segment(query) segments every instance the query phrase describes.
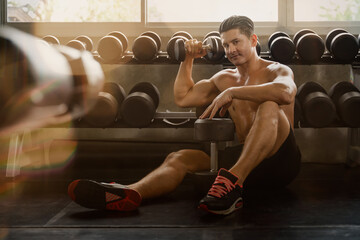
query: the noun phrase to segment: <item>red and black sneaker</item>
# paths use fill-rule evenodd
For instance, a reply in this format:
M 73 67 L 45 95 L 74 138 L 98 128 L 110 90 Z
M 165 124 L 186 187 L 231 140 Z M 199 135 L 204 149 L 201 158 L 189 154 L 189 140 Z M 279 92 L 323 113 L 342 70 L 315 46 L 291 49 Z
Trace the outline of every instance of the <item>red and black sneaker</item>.
M 136 210 L 139 206 L 141 202 L 141 197 L 138 192 L 123 185 L 115 183 L 101 183 L 90 180 L 75 180 L 69 184 L 68 189 L 68 193 L 72 200 L 78 204 L 82 206 L 87 208 L 103 210 L 107 209 L 108 210 L 129 211 Z
M 214 214 L 225 215 L 229 214 L 243 207 L 243 187 L 236 183 L 239 177 L 237 177 L 225 169 L 220 169 L 218 175 L 215 180 L 211 188 L 206 196 L 201 200 L 199 204 L 199 208 Z

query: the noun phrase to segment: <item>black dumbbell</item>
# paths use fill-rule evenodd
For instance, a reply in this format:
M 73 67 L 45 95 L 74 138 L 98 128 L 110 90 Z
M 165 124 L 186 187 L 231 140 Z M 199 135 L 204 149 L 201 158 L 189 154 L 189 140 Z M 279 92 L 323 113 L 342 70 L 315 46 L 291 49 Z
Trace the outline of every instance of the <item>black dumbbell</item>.
M 121 115 L 124 122 L 133 127 L 140 127 L 138 128 L 146 127 L 151 124 L 159 104 L 160 97 L 160 93 L 155 85 L 149 82 L 140 82 L 133 87 L 130 91 L 128 96 L 126 97 L 121 106 Z
M 210 36 L 203 41 L 203 45 L 210 45 L 216 46 L 209 51 L 207 51 L 207 53 L 204 57 L 206 60 L 212 63 L 216 63 L 221 61 L 224 60 L 225 56 L 225 50 L 222 44 L 221 38 L 218 36 Z M 217 43 L 216 45 L 213 45 L 213 39 L 215 39 Z
M 42 40 L 43 40 L 50 44 L 55 45 L 60 45 L 60 42 L 57 37 L 56 37 L 52 35 L 47 35 L 43 37 Z
M 69 41 L 66 45 L 73 48 L 83 51 L 89 51 L 91 52 L 93 48 L 93 41 L 88 36 L 82 35 L 77 37 L 73 40 Z
M 177 31 L 179 32 L 175 32 L 171 37 L 172 38 L 179 36 L 184 37 L 187 39 L 193 39 L 192 35 L 189 33 L 185 31 Z
M 335 84 L 331 87 L 329 91 L 329 95 L 335 104 L 337 111 L 338 115 L 345 124 L 349 127 L 357 128 L 360 127 L 360 92 L 358 88 L 350 82 L 344 81 Z
M 126 36 L 126 35 L 121 32 L 117 31 L 112 31 L 105 36 L 100 39 L 98 43 L 97 51 L 100 57 L 106 62 L 111 63 L 115 63 L 121 60 L 126 51 L 126 50 L 128 46 L 128 40 Z
M 296 49 L 296 51 L 298 54 L 301 60 L 308 64 L 314 64 L 319 62 L 325 50 L 325 45 L 323 39 L 317 34 L 312 30 L 308 29 L 304 29 L 299 31 L 294 35 L 293 41 L 295 45 Z
M 334 29 L 327 34 L 326 39 L 326 47 L 327 49 L 334 57 L 337 60 L 341 63 L 351 63 L 355 58 L 358 53 L 359 49 L 359 43 L 357 38 L 353 35 L 349 33 L 345 30 L 340 28 L 336 28 L 338 29 Z
M 214 63 L 222 61 L 225 57 L 225 51 L 222 45 L 221 36 L 219 32 L 217 31 L 212 31 L 208 33 L 204 36 L 203 42 L 206 42 L 209 37 L 213 37 L 218 41 L 218 45 L 220 49 L 216 54 L 212 53 L 213 52 L 208 52 L 208 54 L 203 57 L 210 62 Z
M 295 45 L 288 34 L 284 32 L 279 31 L 274 33 L 269 37 L 268 42 L 268 46 L 271 53 L 271 55 L 275 60 L 280 62 L 282 63 L 286 63 L 292 60 L 295 54 Z
M 121 85 L 117 83 L 112 82 L 105 83 L 102 91 L 98 95 L 97 100 L 93 108 L 88 112 L 84 118 L 84 120 L 93 126 L 100 127 L 106 127 L 110 126 L 120 118 L 120 107 L 122 103 L 126 96 L 125 92 Z
M 188 33 L 184 31 L 179 31 L 172 35 L 172 36 L 169 41 L 167 45 L 167 50 L 168 56 L 171 60 L 175 61 L 179 62 L 178 61 L 175 56 L 175 42 L 179 39 L 183 39 L 181 40 L 186 41 L 192 39 L 192 36 Z
M 208 33 L 204 36 L 203 40 L 204 40 L 209 37 L 214 36 L 221 37 L 220 33 L 217 31 L 212 31 Z
M 325 89 L 319 84 L 315 82 L 306 82 L 299 87 L 296 97 L 297 97 L 299 101 L 301 106 L 302 116 L 305 122 L 305 125 L 309 125 L 311 127 L 315 127 L 317 128 L 330 126 L 331 122 L 332 124 L 336 118 L 336 110 L 335 106 L 333 102 L 327 94 Z
M 134 56 L 134 58 L 140 61 L 144 62 L 148 62 L 154 60 L 160 50 L 161 44 L 161 39 L 159 35 L 154 32 L 150 31 L 149 31 L 142 33 L 140 36 L 135 39 L 133 44 L 132 49 Z

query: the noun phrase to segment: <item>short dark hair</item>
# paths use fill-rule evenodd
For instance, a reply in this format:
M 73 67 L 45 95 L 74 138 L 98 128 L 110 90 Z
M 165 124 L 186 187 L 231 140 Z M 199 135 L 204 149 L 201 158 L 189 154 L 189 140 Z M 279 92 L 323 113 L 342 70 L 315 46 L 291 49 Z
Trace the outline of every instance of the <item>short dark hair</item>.
M 233 15 L 226 19 L 220 24 L 219 31 L 221 33 L 225 32 L 232 29 L 239 29 L 241 33 L 245 35 L 249 38 L 253 35 L 254 31 L 254 25 L 253 21 L 249 18 L 245 16 L 243 16 Z

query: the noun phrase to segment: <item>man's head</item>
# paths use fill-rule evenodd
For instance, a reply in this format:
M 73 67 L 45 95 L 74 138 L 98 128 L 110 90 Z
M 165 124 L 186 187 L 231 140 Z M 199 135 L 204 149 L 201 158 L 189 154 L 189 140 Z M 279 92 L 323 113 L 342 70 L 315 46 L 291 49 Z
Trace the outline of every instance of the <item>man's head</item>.
M 219 31 L 221 36 L 221 40 L 227 57 L 235 66 L 239 66 L 247 62 L 252 59 L 256 56 L 256 51 L 257 37 L 254 33 L 254 24 L 252 20 L 247 17 L 243 16 L 231 16 L 223 21 L 219 27 Z
M 221 24 L 219 28 L 219 30 L 220 34 L 224 32 L 228 31 L 232 29 L 239 29 L 241 33 L 245 35 L 249 38 L 254 34 L 254 25 L 253 21 L 249 18 L 245 16 L 240 16 L 234 15 L 224 20 Z

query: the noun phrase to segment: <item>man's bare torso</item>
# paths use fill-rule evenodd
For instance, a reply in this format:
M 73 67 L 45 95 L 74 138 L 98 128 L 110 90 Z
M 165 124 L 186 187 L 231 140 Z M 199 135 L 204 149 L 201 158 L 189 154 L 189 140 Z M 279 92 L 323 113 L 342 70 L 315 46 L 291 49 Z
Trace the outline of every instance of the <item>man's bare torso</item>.
M 267 62 L 263 61 L 258 71 L 255 71 L 247 76 L 241 76 L 237 69 L 231 69 L 223 70 L 219 78 L 215 81 L 215 85 L 219 90 L 221 92 L 230 87 L 244 86 L 264 84 L 264 83 L 271 82 L 275 79 L 276 75 L 273 70 L 278 67 L 280 67 L 280 64 L 271 62 Z M 236 131 L 240 142 L 243 143 L 245 139 L 249 132 L 255 118 L 255 115 L 258 108 L 259 104 L 254 102 L 245 100 L 233 99 L 232 105 L 228 109 L 230 115 L 236 126 Z M 293 115 L 294 103 L 288 105 L 284 105 L 280 106 L 284 112 L 289 122 L 293 125 Z

